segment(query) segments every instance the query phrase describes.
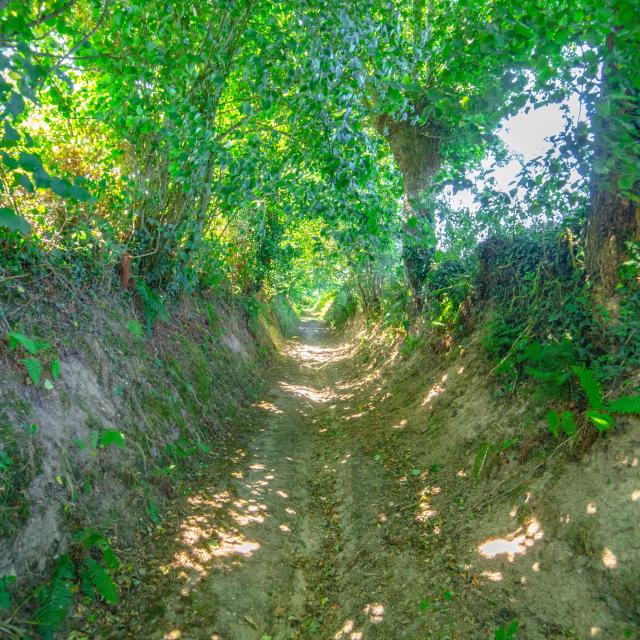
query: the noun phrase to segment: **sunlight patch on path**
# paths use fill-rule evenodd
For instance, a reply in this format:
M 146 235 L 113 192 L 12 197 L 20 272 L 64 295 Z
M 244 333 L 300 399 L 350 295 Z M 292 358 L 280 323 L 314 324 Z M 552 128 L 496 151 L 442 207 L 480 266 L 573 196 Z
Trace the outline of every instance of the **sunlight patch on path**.
M 313 403 L 320 404 L 328 402 L 333 396 L 329 391 L 314 389 L 314 388 L 302 385 L 295 385 L 282 381 L 278 384 L 282 389 L 293 395 L 307 399 Z
M 489 559 L 493 559 L 500 555 L 506 555 L 509 562 L 513 562 L 516 556 L 526 554 L 530 547 L 543 538 L 544 533 L 537 519 L 532 518 L 528 523 L 524 529 L 522 527 L 502 538 L 493 537 L 480 544 L 478 548 L 479 554 L 485 558 Z

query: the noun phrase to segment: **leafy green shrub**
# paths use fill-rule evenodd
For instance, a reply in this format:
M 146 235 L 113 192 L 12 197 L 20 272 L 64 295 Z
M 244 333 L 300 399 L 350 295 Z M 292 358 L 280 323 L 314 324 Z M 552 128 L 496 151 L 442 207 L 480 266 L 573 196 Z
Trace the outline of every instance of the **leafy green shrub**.
M 573 368 L 573 372 L 587 400 L 587 407 L 584 413 L 585 418 L 595 426 L 598 431 L 603 432 L 616 426 L 614 415 L 628 415 L 633 414 L 640 415 L 640 396 L 627 396 L 617 398 L 606 404 L 600 385 L 590 370 L 583 366 Z M 570 411 L 565 411 L 560 414 L 552 409 L 547 415 L 547 419 L 550 432 L 557 438 L 561 430 L 568 438 L 576 434 L 576 423 L 574 413 Z
M 9 332 L 7 336 L 9 343 L 9 349 L 12 351 L 20 347 L 27 356 L 19 360 L 23 364 L 33 384 L 38 385 L 42 377 L 44 371 L 43 358 L 46 354 L 51 375 L 54 381 L 60 377 L 60 362 L 58 358 L 51 355 L 51 345 L 45 341 L 31 338 L 19 332 Z M 53 383 L 47 378 L 44 382 L 44 385 L 47 390 L 53 389 Z
M 476 264 L 471 260 L 459 260 L 445 259 L 440 261 L 436 260 L 425 277 L 422 288 L 423 311 L 432 321 L 433 325 L 452 328 L 458 323 L 463 302 L 470 294 L 474 280 Z
M 528 238 L 514 239 L 494 238 L 479 247 L 478 297 L 492 303 L 495 320 L 489 321 L 483 347 L 497 359 L 496 372 L 512 385 L 525 378 L 533 378 L 544 386 L 544 394 L 567 395 L 566 385 L 560 384 L 559 375 L 566 382 L 572 375 L 572 366 L 588 363 L 603 382 L 611 382 L 640 365 L 640 244 L 628 243 L 629 259 L 621 266 L 615 313 L 594 301 L 582 265 L 578 262 L 579 248 L 570 229 L 562 233 L 556 228 L 550 227 L 544 232 Z

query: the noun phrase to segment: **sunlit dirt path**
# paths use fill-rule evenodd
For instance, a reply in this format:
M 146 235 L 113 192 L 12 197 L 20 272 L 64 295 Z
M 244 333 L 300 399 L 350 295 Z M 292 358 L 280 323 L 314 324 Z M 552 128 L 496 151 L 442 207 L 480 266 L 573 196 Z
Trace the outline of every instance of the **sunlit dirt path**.
M 309 492 L 314 455 L 314 432 L 327 405 L 335 396 L 331 383 L 331 371 L 345 356 L 345 347 L 332 341 L 321 323 L 311 320 L 301 323 L 299 337 L 290 341 L 282 368 L 278 371 L 270 391 L 256 406 L 264 412 L 264 422 L 255 441 L 232 473 L 233 485 L 227 490 L 210 495 L 193 496 L 193 505 L 204 506 L 181 524 L 182 548 L 173 560 L 189 577 L 180 591 L 181 598 L 174 610 L 154 632 L 154 638 L 202 638 L 239 639 L 297 637 L 306 624 L 307 597 L 310 590 L 306 571 L 322 545 L 322 524 L 315 519 Z M 182 611 L 198 613 L 182 626 L 179 622 Z
M 522 493 L 523 518 L 509 497 L 495 512 L 477 513 L 487 502 L 487 486 L 469 479 L 469 446 L 451 441 L 451 428 L 473 429 L 475 415 L 481 408 L 463 386 L 487 379 L 485 369 L 467 357 L 468 368 L 476 367 L 447 401 L 461 397 L 444 419 L 429 412 L 431 401 L 444 393 L 447 375 L 460 375 L 466 368 L 453 358 L 445 375 L 424 358 L 403 362 L 397 350 L 379 341 L 372 350 L 331 333 L 320 321 L 305 319 L 269 373 L 265 391 L 234 427 L 232 440 L 220 444 L 209 465 L 168 508 L 149 546 L 123 554 L 122 603 L 108 611 L 104 606 L 73 640 L 118 640 L 124 638 L 170 640 L 490 640 L 518 619 L 518 640 L 624 637 L 599 630 L 620 628 L 617 604 L 611 620 L 599 600 L 584 597 L 588 589 L 598 594 L 594 574 L 576 572 L 578 589 L 560 592 L 550 572 L 554 565 L 542 555 L 546 544 L 558 560 L 550 534 L 551 520 L 537 504 L 526 510 L 530 490 Z M 571 614 L 566 630 L 558 623 Z M 581 620 L 586 633 L 574 631 Z M 437 446 L 440 432 L 448 435 Z
M 450 594 L 463 592 L 462 550 L 454 548 L 461 538 L 456 500 L 440 501 L 438 518 L 431 498 L 442 499 L 440 487 L 431 485 L 428 472 L 413 473 L 426 440 L 407 446 L 406 407 L 415 392 L 403 382 L 389 393 L 376 369 L 365 366 L 354 345 L 331 333 L 322 323 L 308 318 L 301 322 L 297 337 L 289 340 L 280 360 L 269 374 L 270 384 L 253 407 L 254 422 L 247 442 L 219 455 L 219 468 L 214 464 L 188 496 L 177 500 L 175 525 L 157 533 L 152 546 L 130 558 L 131 579 L 125 587 L 122 602 L 83 637 L 92 639 L 149 638 L 156 640 L 300 640 L 308 638 L 340 640 L 456 640 L 492 637 L 495 625 L 512 615 L 504 606 L 473 609 Z
M 321 637 L 320 621 L 312 614 L 327 604 L 327 596 L 318 595 L 324 580 L 333 569 L 324 559 L 338 550 L 333 529 L 338 517 L 333 510 L 336 496 L 328 496 L 329 486 L 314 490 L 325 469 L 326 443 L 317 439 L 326 433 L 337 403 L 344 402 L 350 394 L 340 394 L 335 385 L 349 358 L 349 346 L 332 336 L 323 324 L 310 318 L 300 323 L 298 335 L 287 343 L 280 366 L 273 372 L 271 388 L 255 406 L 260 414 L 257 436 L 247 449 L 239 449 L 228 482 L 201 489 L 188 498 L 188 515 L 180 520 L 174 555 L 161 561 L 160 576 L 149 576 L 153 589 L 139 589 L 140 602 L 124 601 L 110 634 L 101 628 L 103 637 L 145 637 L 159 639 L 239 640 Z M 143 580 L 149 574 L 142 569 Z

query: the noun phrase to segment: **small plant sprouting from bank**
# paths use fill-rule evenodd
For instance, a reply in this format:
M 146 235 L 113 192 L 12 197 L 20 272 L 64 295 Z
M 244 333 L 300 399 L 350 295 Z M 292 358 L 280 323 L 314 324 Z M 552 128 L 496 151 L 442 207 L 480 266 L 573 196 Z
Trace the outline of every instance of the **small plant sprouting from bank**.
M 142 305 L 145 318 L 145 326 L 148 335 L 151 335 L 155 322 L 159 319 L 164 321 L 168 321 L 169 316 L 163 299 L 160 294 L 155 291 L 141 278 L 136 281 L 135 287 Z
M 519 626 L 517 620 L 513 620 L 507 625 L 501 626 L 495 631 L 494 636 L 494 640 L 518 640 L 516 635 Z
M 13 575 L 0 576 L 0 610 L 7 610 L 11 608 L 11 594 L 9 588 L 12 583 L 16 581 L 16 577 Z
M 25 368 L 32 383 L 36 386 L 39 384 L 45 371 L 45 365 L 48 366 L 51 376 L 54 381 L 58 380 L 60 376 L 60 360 L 51 353 L 51 344 L 45 341 L 28 337 L 22 333 L 16 331 L 7 333 L 10 352 L 18 349 L 23 352 L 24 357 L 19 360 Z M 53 383 L 50 378 L 46 377 L 44 381 L 44 387 L 48 390 L 53 390 Z
M 594 376 L 591 370 L 583 366 L 573 368 L 573 373 L 583 391 L 587 401 L 587 407 L 583 414 L 587 421 L 594 425 L 599 432 L 607 431 L 616 426 L 614 415 L 640 415 L 640 396 L 627 396 L 618 398 L 606 403 L 600 385 Z M 550 432 L 557 438 L 561 433 L 570 438 L 576 434 L 576 417 L 573 411 L 566 410 L 560 413 L 551 409 L 547 415 L 547 420 Z

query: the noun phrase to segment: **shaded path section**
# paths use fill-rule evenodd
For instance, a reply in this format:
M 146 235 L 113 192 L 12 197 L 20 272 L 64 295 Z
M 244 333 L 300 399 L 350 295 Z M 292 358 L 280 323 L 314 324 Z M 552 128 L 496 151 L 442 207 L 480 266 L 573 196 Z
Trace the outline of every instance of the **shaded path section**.
M 348 356 L 345 346 L 335 343 L 322 324 L 312 319 L 301 322 L 298 337 L 290 341 L 269 393 L 255 407 L 263 413 L 262 425 L 253 444 L 246 450 L 238 449 L 235 467 L 226 486 L 211 486 L 188 498 L 189 513 L 180 524 L 177 549 L 171 560 L 160 568 L 165 577 L 163 600 L 142 614 L 149 638 L 176 640 L 180 638 L 216 640 L 245 640 L 300 637 L 311 622 L 306 618 L 308 588 L 306 574 L 323 545 L 325 527 L 314 515 L 308 490 L 315 458 L 313 434 L 334 396 L 331 387 L 331 367 Z

